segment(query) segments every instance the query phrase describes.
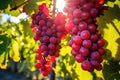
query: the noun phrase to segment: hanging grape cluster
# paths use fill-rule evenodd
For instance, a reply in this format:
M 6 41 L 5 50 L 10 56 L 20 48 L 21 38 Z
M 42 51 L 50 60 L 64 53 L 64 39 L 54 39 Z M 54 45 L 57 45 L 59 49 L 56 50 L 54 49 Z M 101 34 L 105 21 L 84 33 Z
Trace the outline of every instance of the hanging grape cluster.
M 103 14 L 104 7 L 103 4 L 104 1 L 102 0 L 64 0 L 66 1 L 66 5 L 64 9 L 65 12 L 68 13 L 69 20 L 68 21 L 65 26 L 67 31 L 70 32 L 70 33 L 72 37 L 70 41 L 69 40 L 69 44 L 72 48 L 71 52 L 72 54 L 75 58 L 77 62 L 81 63 L 81 65 L 82 69 L 87 71 L 92 72 L 95 70 L 93 69 L 100 70 L 102 69 L 101 61 L 102 63 L 103 59 L 102 57 L 105 53 L 105 49 L 103 48 L 104 44 L 104 41 L 101 35 L 97 29 L 98 25 L 96 23 L 96 18 Z
M 81 63 L 81 65 L 82 69 L 93 73 L 94 69 L 99 70 L 103 69 L 101 63 L 103 60 L 102 56 L 105 54 L 105 50 L 103 47 L 105 42 L 97 28 L 98 26 L 96 23 L 96 18 L 103 14 L 105 7 L 103 6 L 104 0 L 65 0 L 66 4 L 66 5 L 64 8 L 64 12 L 67 13 L 67 18 L 66 20 L 66 16 L 61 13 L 57 13 L 55 17 L 51 17 L 49 13 L 49 11 L 45 4 L 40 5 L 38 13 L 33 14 L 31 18 L 32 18 L 32 22 L 31 26 L 32 30 L 35 34 L 34 39 L 36 41 L 40 41 L 40 43 L 38 49 L 36 50 L 37 56 L 37 62 L 35 66 L 36 66 L 44 76 L 47 76 L 48 74 L 52 69 L 52 63 L 55 62 L 57 56 L 58 57 L 59 55 L 59 51 L 61 47 L 60 44 L 61 40 L 65 38 L 65 37 L 68 32 L 71 36 L 71 40 L 69 41 L 69 45 L 72 49 L 71 52 L 72 54 L 75 58 L 77 62 Z
M 32 15 L 32 22 L 31 27 L 33 31 L 34 32 L 35 32 L 34 40 L 36 41 L 40 41 L 39 47 L 36 51 L 37 55 L 37 59 L 38 61 L 35 66 L 36 66 L 44 76 L 47 76 L 50 71 L 52 70 L 52 63 L 55 62 L 57 56 L 58 58 L 59 54 L 59 49 L 61 48 L 60 43 L 62 38 L 64 38 L 66 33 L 65 30 L 65 17 L 62 13 L 58 13 L 53 19 L 50 15 L 49 17 L 49 11 L 47 7 L 46 8 L 46 4 L 43 4 L 39 6 L 39 10 L 38 13 Z

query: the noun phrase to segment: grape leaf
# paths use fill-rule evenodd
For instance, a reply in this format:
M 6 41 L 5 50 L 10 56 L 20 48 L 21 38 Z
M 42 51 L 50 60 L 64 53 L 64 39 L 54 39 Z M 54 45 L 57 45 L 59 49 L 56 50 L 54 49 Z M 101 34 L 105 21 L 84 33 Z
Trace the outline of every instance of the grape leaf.
M 21 25 L 23 26 L 23 31 L 25 36 L 28 36 L 33 37 L 33 33 L 30 27 L 29 28 L 30 25 L 28 24 L 30 24 L 28 20 L 24 21 L 21 21 Z
M 13 0 L 0 0 L 0 10 L 2 10 L 6 9 L 11 2 Z
M 2 18 L 1 14 L 0 17 L 0 23 L 2 19 Z
M 120 9 L 120 0 L 116 0 L 115 3 L 115 4 L 119 6 Z
M 4 51 L 1 55 L 0 53 L 0 64 L 4 64 L 2 63 L 4 62 L 6 57 L 6 53 Z
M 7 7 L 4 11 L 4 13 L 8 14 L 12 16 L 16 16 L 20 15 L 20 13 L 19 9 L 10 11 L 10 10 L 11 9 L 9 5 L 8 8 Z
M 105 47 L 107 51 L 107 52 L 104 58 L 107 60 L 103 65 L 103 76 L 105 80 L 120 80 L 120 73 L 119 75 L 120 67 L 119 69 L 120 65 L 119 63 L 120 57 L 120 50 L 119 52 L 120 46 L 120 16 L 119 18 L 120 14 L 119 15 L 120 11 L 120 7 L 116 4 L 118 3 L 110 2 L 111 3 L 107 6 L 110 6 L 108 10 L 104 12 L 104 15 L 99 18 L 97 24 L 99 25 L 99 29 L 102 34 L 103 38 L 106 40 L 106 44 Z
M 11 43 L 11 40 L 8 36 L 7 38 L 7 34 L 2 34 L 4 35 L 0 35 L 0 54 L 1 54 L 7 50 Z
M 108 63 L 104 63 L 103 73 L 105 80 L 120 80 L 120 72 L 119 74 L 120 68 L 120 63 L 119 65 L 120 62 L 113 59 L 111 59 Z
M 26 0 L 12 0 L 11 5 L 10 3 L 10 8 L 13 8 L 19 5 L 25 1 Z
M 115 6 L 113 5 L 118 5 L 120 9 L 120 5 L 118 4 L 120 4 L 120 0 L 105 0 L 105 2 L 108 6 L 113 8 Z
M 34 10 L 36 10 L 34 11 L 38 10 L 38 7 L 36 3 L 36 0 L 30 0 L 24 7 L 25 10 L 28 15 L 31 15 Z
M 12 40 L 12 47 L 14 54 L 12 57 L 15 62 L 18 62 L 20 59 L 19 46 L 17 41 L 13 39 Z
M 114 2 L 108 1 L 107 0 L 107 5 L 110 7 L 114 7 Z
M 104 15 L 102 16 L 98 19 L 98 23 L 97 24 L 99 25 L 99 29 L 103 36 L 103 37 L 106 41 L 106 49 L 110 50 L 112 54 L 112 57 L 115 57 L 115 56 L 119 50 L 118 46 L 119 46 L 118 42 L 115 41 L 118 40 L 120 37 L 120 25 L 119 27 L 120 23 L 120 18 L 117 16 L 120 16 L 119 12 L 120 14 L 120 8 L 117 6 L 112 7 L 114 8 L 109 8 L 109 10 L 105 11 Z M 116 58 L 119 58 L 120 60 L 120 55 L 119 57 Z

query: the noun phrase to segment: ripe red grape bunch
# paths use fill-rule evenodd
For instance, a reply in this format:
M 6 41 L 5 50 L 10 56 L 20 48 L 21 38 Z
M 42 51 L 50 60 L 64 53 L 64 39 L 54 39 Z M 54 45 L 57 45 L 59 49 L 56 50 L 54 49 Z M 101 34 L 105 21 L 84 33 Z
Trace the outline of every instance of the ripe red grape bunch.
M 33 14 L 32 17 L 32 22 L 31 27 L 33 31 L 34 32 L 35 32 L 34 40 L 37 41 L 39 40 L 40 42 L 39 48 L 36 50 L 37 56 L 37 61 L 38 61 L 35 66 L 36 66 L 44 76 L 47 76 L 48 74 L 52 69 L 52 63 L 55 62 L 57 56 L 58 58 L 59 54 L 59 49 L 61 48 L 60 43 L 62 38 L 64 38 L 66 33 L 65 30 L 65 22 L 66 24 L 65 19 L 66 18 L 62 13 L 58 13 L 53 19 L 49 14 L 49 11 L 47 7 L 46 8 L 46 4 L 43 4 L 39 6 L 39 10 L 38 13 Z
M 65 12 L 68 13 L 69 19 L 65 26 L 67 31 L 71 34 L 72 37 L 70 41 L 69 40 L 69 44 L 72 48 L 71 54 L 72 52 L 72 54 L 75 58 L 77 62 L 81 63 L 81 65 L 82 69 L 87 71 L 92 72 L 95 70 L 93 69 L 100 70 L 102 69 L 101 61 L 102 63 L 103 59 L 102 57 L 105 53 L 105 49 L 103 48 L 104 44 L 104 41 L 100 33 L 97 29 L 98 25 L 96 23 L 96 17 L 98 17 L 102 14 L 103 14 L 104 7 L 103 4 L 104 0 L 64 0 L 66 1 L 66 5 L 64 9 Z

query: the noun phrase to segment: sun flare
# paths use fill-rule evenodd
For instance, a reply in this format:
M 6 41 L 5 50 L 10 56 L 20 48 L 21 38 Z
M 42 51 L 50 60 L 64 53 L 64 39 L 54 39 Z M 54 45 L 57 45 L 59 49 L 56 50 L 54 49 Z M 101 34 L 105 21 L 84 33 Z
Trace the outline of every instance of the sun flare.
M 64 7 L 65 5 L 65 1 L 63 0 L 56 0 L 56 8 L 58 11 L 59 12 L 63 12 Z

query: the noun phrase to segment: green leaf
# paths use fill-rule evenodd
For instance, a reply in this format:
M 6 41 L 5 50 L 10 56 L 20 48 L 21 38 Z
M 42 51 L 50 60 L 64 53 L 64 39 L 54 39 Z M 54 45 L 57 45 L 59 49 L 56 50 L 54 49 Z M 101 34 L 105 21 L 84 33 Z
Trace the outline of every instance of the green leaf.
M 4 11 L 4 13 L 8 14 L 12 16 L 16 16 L 16 17 L 21 14 L 20 13 L 19 9 L 10 11 L 10 10 L 11 9 L 9 5 L 8 8 L 7 7 Z
M 70 58 L 69 65 L 73 65 L 75 62 L 75 58 L 72 56 L 68 57 Z
M 114 7 L 114 2 L 108 1 L 107 0 L 107 5 L 110 7 Z
M 116 0 L 115 3 L 115 4 L 119 6 L 120 9 L 120 0 Z
M 99 29 L 102 34 L 103 37 L 106 41 L 106 46 L 105 46 L 109 51 L 109 52 L 113 53 L 111 54 L 113 58 L 114 57 L 115 57 L 118 51 L 119 51 L 119 46 L 118 48 L 119 44 L 119 43 L 115 41 L 118 40 L 120 37 L 120 16 L 119 18 L 120 14 L 119 15 L 120 11 L 120 8 L 117 6 L 112 7 L 114 8 L 109 8 L 109 10 L 105 11 L 104 15 L 99 18 L 98 21 Z M 120 59 L 120 56 L 116 57 Z
M 120 4 L 120 0 L 105 0 L 105 2 L 108 6 L 113 8 L 115 6 L 113 5 L 118 5 L 120 9 L 120 5 L 118 4 Z
M 15 62 L 18 62 L 20 59 L 19 46 L 18 42 L 16 40 L 12 39 L 12 49 L 14 53 L 14 55 L 12 57 Z
M 1 14 L 0 17 L 0 23 L 2 19 L 2 18 Z
M 24 8 L 28 15 L 31 15 L 34 10 L 36 10 L 34 11 L 38 10 L 38 7 L 36 3 L 36 0 L 30 0 L 24 7 Z
M 6 56 L 6 52 L 5 52 L 1 54 L 0 55 L 0 64 L 3 64 L 5 60 Z
M 12 0 L 0 0 L 0 10 L 2 10 L 6 9 Z
M 26 0 L 12 0 L 11 5 L 10 3 L 10 8 L 14 8 L 14 7 L 18 6 Z
M 21 24 L 23 27 L 23 31 L 25 36 L 28 36 L 33 37 L 33 33 L 30 27 L 29 28 L 30 24 L 28 20 L 24 21 L 22 21 Z
M 2 34 L 4 35 L 0 35 L 0 54 L 1 54 L 6 51 L 9 47 L 11 43 L 11 40 L 8 36 L 7 38 L 7 34 Z
M 48 5 L 52 4 L 52 0 L 37 0 L 37 4 L 39 5 L 43 3 L 46 3 Z
M 104 63 L 103 73 L 105 80 L 120 80 L 120 72 L 119 74 L 120 68 L 120 63 L 119 65 L 120 62 L 113 59 L 112 59 L 108 62 Z

